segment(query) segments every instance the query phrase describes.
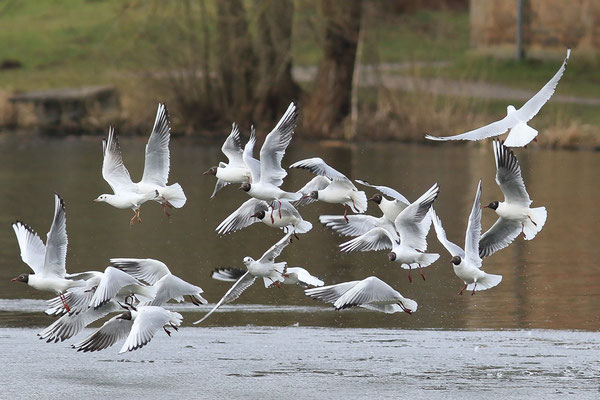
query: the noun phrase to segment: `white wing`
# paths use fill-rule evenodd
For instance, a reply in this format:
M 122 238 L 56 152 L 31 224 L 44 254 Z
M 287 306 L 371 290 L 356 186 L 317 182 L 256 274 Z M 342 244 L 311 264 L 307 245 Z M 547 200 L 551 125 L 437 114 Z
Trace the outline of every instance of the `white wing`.
M 261 171 L 260 162 L 253 157 L 253 152 L 256 141 L 256 133 L 254 127 L 252 127 L 250 137 L 244 148 L 243 154 L 242 158 L 244 163 L 250 171 L 252 179 L 252 182 L 260 182 Z
M 218 178 L 217 179 L 213 193 L 212 193 L 210 198 L 213 199 L 216 194 L 221 189 L 229 184 L 230 183 L 226 181 Z
M 55 193 L 55 209 L 53 221 L 50 230 L 47 235 L 47 241 L 44 265 L 44 268 L 40 271 L 40 275 L 50 275 L 62 278 L 66 275 L 66 259 L 68 239 L 66 229 L 66 216 L 64 203 L 61 197 Z
M 107 140 L 103 140 L 103 153 L 104 157 L 103 161 L 102 172 L 103 177 L 109 184 L 115 194 L 122 192 L 136 192 L 137 189 L 135 185 L 131 180 L 130 175 L 123 162 L 118 139 L 113 127 L 111 126 L 109 129 Z
M 179 326 L 183 317 L 180 314 L 168 311 L 161 307 L 151 306 L 139 307 L 128 337 L 119 352 L 120 353 L 137 350 L 150 342 L 156 332 L 166 325 L 175 322 L 174 325 Z
M 241 140 L 239 127 L 233 122 L 231 132 L 224 143 L 221 149 L 223 153 L 229 160 L 228 166 L 239 168 L 245 168 L 246 166 L 243 160 L 243 150 L 241 146 Z
M 349 236 L 360 236 L 377 227 L 382 227 L 386 229 L 395 231 L 395 226 L 384 217 L 377 218 L 369 215 L 347 215 L 348 221 L 347 223 L 343 216 L 331 215 L 321 215 L 319 218 L 320 222 L 340 235 Z
M 166 275 L 171 274 L 171 273 L 167 265 L 160 261 L 148 258 L 147 259 L 125 258 L 111 258 L 110 262 L 112 266 L 124 272 L 141 281 L 145 282 L 150 285 L 154 285 L 158 281 Z
M 124 339 L 131 330 L 133 323 L 130 312 L 126 312 L 113 317 L 103 324 L 102 327 L 78 343 L 72 346 L 78 351 L 87 352 L 99 351 L 107 348 L 113 345 L 118 341 Z
M 85 282 L 85 286 L 79 286 L 68 289 L 68 291 L 61 296 L 57 296 L 51 299 L 46 301 L 49 308 L 44 312 L 48 315 L 59 315 L 67 313 L 65 303 L 68 304 L 70 310 L 67 314 L 75 315 L 89 310 L 89 304 L 95 293 L 96 287 L 100 280 L 101 279 L 95 278 Z
M 503 193 L 507 202 L 527 206 L 531 205 L 531 201 L 525 187 L 521 174 L 520 166 L 516 157 L 512 151 L 495 139 L 493 143 L 494 153 L 497 171 L 496 176 L 496 181 Z
M 281 239 L 264 253 L 258 262 L 262 264 L 275 261 L 273 260 L 278 257 L 286 246 L 290 244 L 291 241 L 290 238 L 293 232 L 289 232 Z
M 447 250 L 452 256 L 458 256 L 464 259 L 465 255 L 464 251 L 459 246 L 454 243 L 449 241 L 440 219 L 432 207 L 430 210 L 434 228 L 439 241 Z
M 393 234 L 386 229 L 380 227 L 376 227 L 367 232 L 366 233 L 339 245 L 342 251 L 349 252 L 356 250 L 363 251 L 377 251 L 387 249 L 392 249 L 397 241 Z
M 206 300 L 199 295 L 204 291 L 199 287 L 191 284 L 172 274 L 164 275 L 159 281 L 154 284 L 157 289 L 154 299 L 141 305 L 146 306 L 160 306 L 172 299 L 180 302 L 184 301 L 183 296 L 194 296 L 200 303 L 207 304 Z
M 268 204 L 264 201 L 252 198 L 245 202 L 236 210 L 217 226 L 216 230 L 219 235 L 225 235 L 244 228 L 260 221 L 259 219 L 253 217 L 251 216 L 262 210 L 268 210 Z
M 243 276 L 238 279 L 236 283 L 231 287 L 214 307 L 205 315 L 199 320 L 193 323 L 198 324 L 206 319 L 218 308 L 223 304 L 229 303 L 235 300 L 249 287 L 253 284 L 256 278 L 247 271 Z
M 556 73 L 540 91 L 524 104 L 521 108 L 516 111 L 516 114 L 520 120 L 526 122 L 532 119 L 538 113 L 541 108 L 550 98 L 553 94 L 558 83 L 564 72 L 570 56 L 570 49 L 568 49 L 566 57 L 558 71 Z
M 489 230 L 482 235 L 479 244 L 479 254 L 480 258 L 488 257 L 497 251 L 506 247 L 519 235 L 522 229 L 521 223 L 516 220 L 511 220 L 500 217 Z
M 39 274 L 43 271 L 46 250 L 45 246 L 41 239 L 32 228 L 20 221 L 16 221 L 12 226 L 16 236 L 20 250 L 22 260 L 32 269 L 35 274 Z
M 478 268 L 482 266 L 482 261 L 479 255 L 479 245 L 481 233 L 481 210 L 480 199 L 482 190 L 481 185 L 481 179 L 478 184 L 478 185 L 472 209 L 469 218 L 465 240 L 465 257 L 470 265 Z
M 334 307 L 338 310 L 355 306 L 373 303 L 384 303 L 398 301 L 402 298 L 399 293 L 377 277 L 371 276 L 359 282 L 342 295 L 341 297 L 334 302 Z
M 345 293 L 362 281 L 351 281 L 338 284 L 325 286 L 314 288 L 307 289 L 304 291 L 306 295 L 313 298 L 321 301 L 330 303 L 334 303 Z
M 427 215 L 440 190 L 439 186 L 436 183 L 418 199 L 402 211 L 396 218 L 394 222 L 396 229 L 400 236 L 400 242 L 416 250 L 423 251 L 427 249 L 426 237 L 429 229 L 430 223 L 422 223 Z
M 286 274 L 291 275 L 295 275 L 298 281 L 306 287 L 307 286 L 319 287 L 324 285 L 324 282 L 320 279 L 310 274 L 306 269 L 299 267 L 286 267 Z
M 299 200 L 295 202 L 295 206 L 303 206 L 311 203 L 317 201 L 309 196 L 311 192 L 325 189 L 332 181 L 328 178 L 321 175 L 317 175 L 303 186 L 298 192 L 302 193 L 303 197 Z
M 163 187 L 167 185 L 170 166 L 170 154 L 169 150 L 170 134 L 171 129 L 170 126 L 168 111 L 165 104 L 159 103 L 153 129 L 149 138 L 145 151 L 145 160 L 144 171 L 141 183 L 154 184 Z
M 289 168 L 296 168 L 308 170 L 313 173 L 317 175 L 321 175 L 326 177 L 332 180 L 349 180 L 346 176 L 333 168 L 329 166 L 320 158 L 315 157 L 313 158 L 307 159 L 296 162 L 292 164 Z
M 366 186 L 371 187 L 376 189 L 384 195 L 391 197 L 407 205 L 410 205 L 410 201 L 404 196 L 397 191 L 391 188 L 386 186 L 376 185 L 371 184 L 365 181 L 356 179 L 355 181 L 360 184 Z
M 119 291 L 126 286 L 135 285 L 144 286 L 140 281 L 128 274 L 120 270 L 113 267 L 107 267 L 102 278 L 90 303 L 89 306 L 96 309 L 109 301 L 118 294 Z
M 480 140 L 502 134 L 516 125 L 519 121 L 513 112 L 500 120 L 476 129 L 461 134 L 444 137 L 438 137 L 429 135 L 425 135 L 425 138 L 436 141 L 459 140 Z
M 266 137 L 260 152 L 260 181 L 264 183 L 270 183 L 278 187 L 282 184 L 287 172 L 281 166 L 281 161 L 290 142 L 296 126 L 297 118 L 297 112 L 295 104 L 292 102 L 280 120 L 272 131 Z

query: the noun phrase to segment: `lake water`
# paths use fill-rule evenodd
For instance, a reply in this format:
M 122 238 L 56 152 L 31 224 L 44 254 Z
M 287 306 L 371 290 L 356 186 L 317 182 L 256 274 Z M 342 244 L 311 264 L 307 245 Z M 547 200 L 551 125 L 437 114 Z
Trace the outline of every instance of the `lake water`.
M 389 395 L 398 392 L 429 398 L 453 398 L 453 394 L 481 393 L 488 396 L 487 384 L 499 386 L 498 399 L 513 390 L 524 395 L 568 395 L 570 384 L 578 398 L 597 395 L 598 385 L 598 328 L 600 324 L 600 248 L 598 244 L 600 152 L 542 151 L 533 146 L 515 150 L 534 206 L 547 206 L 548 222 L 533 241 L 518 239 L 509 247 L 484 260 L 484 271 L 504 275 L 500 286 L 471 296 L 457 296 L 463 284 L 453 275 L 449 255 L 430 233 L 428 250 L 442 254 L 438 262 L 423 270 L 428 280 L 415 279 L 410 285 L 406 272 L 387 260 L 386 252 L 341 254 L 337 246 L 345 240 L 318 224 L 318 214 L 343 214 L 343 206 L 315 203 L 299 210 L 314 226 L 313 230 L 285 249 L 279 260 L 304 267 L 330 284 L 377 275 L 420 306 L 414 315 L 399 314 L 389 315 L 358 310 L 335 311 L 304 296 L 301 287 L 265 289 L 261 283 L 249 288 L 236 302 L 211 316 L 203 325 L 216 328 L 183 329 L 176 339 L 162 336 L 130 360 L 157 359 L 152 368 L 167 367 L 162 376 L 180 384 L 185 379 L 219 385 L 218 375 L 227 373 L 231 397 L 241 397 L 247 381 L 259 381 L 261 390 L 248 392 L 267 398 L 304 391 L 317 397 L 326 383 L 331 385 L 331 398 L 343 387 L 347 392 L 368 395 L 367 388 Z M 142 206 L 143 223 L 129 227 L 131 212 L 92 202 L 99 194 L 111 191 L 101 176 L 101 145 L 99 137 L 69 137 L 57 139 L 22 135 L 1 135 L 0 143 L 2 206 L 0 210 L 0 318 L 2 354 L 9 359 L 24 350 L 28 355 L 19 366 L 33 365 L 42 374 L 47 366 L 32 363 L 37 358 L 47 359 L 55 354 L 66 363 L 89 359 L 78 353 L 76 358 L 65 344 L 47 345 L 34 337 L 39 328 L 53 321 L 41 312 L 49 295 L 9 281 L 29 268 L 22 262 L 11 225 L 17 218 L 31 225 L 44 240 L 52 219 L 54 191 L 66 201 L 69 241 L 67 268 L 70 272 L 105 268 L 110 257 L 153 257 L 168 264 L 173 273 L 203 288 L 210 303 L 218 301 L 231 284 L 210 279 L 210 272 L 217 267 L 242 267 L 243 256 L 258 257 L 281 237 L 281 232 L 258 224 L 219 239 L 213 229 L 248 197 L 233 185 L 222 190 L 213 200 L 208 200 L 216 180 L 201 173 L 224 158 L 218 145 L 186 139 L 172 140 L 170 183 L 180 182 L 189 201 L 168 220 L 157 203 Z M 293 141 L 283 161 L 285 166 L 305 157 L 319 156 L 348 176 L 393 187 L 413 201 L 436 181 L 442 188 L 435 206 L 451 241 L 463 246 L 465 227 L 478 179 L 483 179 L 483 204 L 502 197 L 494 181 L 495 167 L 491 146 L 452 145 L 303 143 Z M 95 361 L 90 368 L 98 394 L 113 383 L 114 377 L 100 378 L 101 370 L 123 375 L 119 393 L 130 393 L 132 382 L 148 365 L 141 369 L 102 360 L 118 360 L 116 347 L 88 358 Z M 124 160 L 134 180 L 141 178 L 145 138 L 122 138 L 121 143 Z M 297 189 L 312 177 L 307 171 L 292 170 L 283 186 L 288 190 Z M 210 307 L 172 306 L 183 314 L 188 327 Z M 284 342 L 274 331 L 301 341 L 309 353 L 304 358 L 293 342 Z M 52 375 L 64 383 L 70 376 L 83 378 L 87 373 L 74 365 L 67 375 Z M 232 335 L 239 341 L 233 356 L 221 341 Z M 261 341 L 257 350 L 251 341 L 271 335 L 278 341 L 274 347 Z M 495 214 L 486 208 L 483 223 L 485 230 L 495 221 Z M 423 356 L 430 357 L 413 375 L 409 369 Z M 344 358 L 344 351 L 356 351 L 354 364 Z M 253 355 L 239 355 L 245 339 Z M 193 356 L 174 357 L 168 352 L 186 353 L 191 345 Z M 472 363 L 483 351 L 489 359 L 482 364 Z M 440 367 L 434 350 L 456 345 L 453 351 L 439 351 Z M 381 345 L 378 338 L 392 336 L 392 345 Z M 327 358 L 314 354 L 314 345 L 326 351 Z M 379 216 L 381 212 L 370 203 L 368 213 Z M 548 384 L 564 378 L 569 387 Z M 523 341 L 532 331 L 538 342 Z M 285 326 L 318 327 L 294 330 Z

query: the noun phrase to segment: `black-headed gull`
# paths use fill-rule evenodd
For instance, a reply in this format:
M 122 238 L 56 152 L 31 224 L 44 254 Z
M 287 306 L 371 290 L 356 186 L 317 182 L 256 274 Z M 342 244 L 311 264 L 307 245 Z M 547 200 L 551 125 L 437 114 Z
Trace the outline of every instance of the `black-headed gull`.
M 440 242 L 448 251 L 452 256 L 451 262 L 455 273 L 465 284 L 459 294 L 462 295 L 465 290 L 471 290 L 471 296 L 477 291 L 489 289 L 499 284 L 502 279 L 501 275 L 488 274 L 481 270 L 482 261 L 479 255 L 479 246 L 481 231 L 481 207 L 480 203 L 481 191 L 481 180 L 479 182 L 472 209 L 469 218 L 465 238 L 465 248 L 464 250 L 447 239 L 445 231 L 442 226 L 441 221 L 433 209 L 430 211 L 437 237 Z
M 312 224 L 302 218 L 297 209 L 290 203 L 286 200 L 281 200 L 280 212 L 274 213 L 273 218 L 267 217 L 269 208 L 269 204 L 262 200 L 252 198 L 243 203 L 240 207 L 219 224 L 216 229 L 219 235 L 225 235 L 239 230 L 258 222 L 263 222 L 265 225 L 283 229 L 287 234 L 287 231 L 292 231 L 297 234 L 306 233 L 312 229 Z
M 308 196 L 315 200 L 336 204 L 343 204 L 345 208 L 344 217 L 348 223 L 347 212 L 349 207 L 358 213 L 364 213 L 367 209 L 367 199 L 364 191 L 359 191 L 351 181 L 343 174 L 326 164 L 320 157 L 313 158 L 302 160 L 292 164 L 289 168 L 294 168 L 305 169 L 317 175 L 324 176 L 332 181 L 324 188 L 319 190 L 315 189 Z
M 405 298 L 398 292 L 377 277 L 372 276 L 359 281 L 344 282 L 339 284 L 308 289 L 304 290 L 306 295 L 321 301 L 332 303 L 337 310 L 358 306 L 371 310 L 387 313 L 405 312 L 411 314 L 417 310 L 417 303 L 411 299 Z
M 128 258 L 111 258 L 110 262 L 112 266 L 156 288 L 156 293 L 153 299 L 142 303 L 141 306 L 147 305 L 158 306 L 162 305 L 172 299 L 178 302 L 183 302 L 186 295 L 194 305 L 207 304 L 208 302 L 201 295 L 204 291 L 199 287 L 191 284 L 172 274 L 167 265 L 158 260 L 148 258 L 144 259 Z
M 221 149 L 223 153 L 228 159 L 228 163 L 220 162 L 218 166 L 213 166 L 203 174 L 210 174 L 215 176 L 217 180 L 214 190 L 211 196 L 212 199 L 218 191 L 230 183 L 236 183 L 251 182 L 251 172 L 243 160 L 243 151 L 241 143 L 240 131 L 237 124 L 233 123 L 231 132 L 225 141 Z
M 533 239 L 546 223 L 547 213 L 545 207 L 529 208 L 532 202 L 526 190 L 517 158 L 512 151 L 495 139 L 493 144 L 496 167 L 496 181 L 505 196 L 505 202 L 494 201 L 483 207 L 495 210 L 499 218 L 491 228 L 483 234 L 479 243 L 479 251 L 480 257 L 487 257 L 499 250 L 508 246 L 522 232 L 526 241 Z
M 107 348 L 126 337 L 126 339 L 119 353 L 123 353 L 140 349 L 150 342 L 154 335 L 162 328 L 170 336 L 169 327 L 178 330 L 183 318 L 179 313 L 168 311 L 161 307 L 155 306 L 143 306 L 136 309 L 133 309 L 120 314 L 107 321 L 104 325 L 89 336 L 73 346 L 77 351 L 88 352 L 99 351 Z
M 427 139 L 439 141 L 456 140 L 480 140 L 494 136 L 500 135 L 510 130 L 505 142 L 505 145 L 509 147 L 521 147 L 526 145 L 537 136 L 538 132 L 527 124 L 540 110 L 553 94 L 557 85 L 563 74 L 570 56 L 570 49 L 568 49 L 566 57 L 558 71 L 543 88 L 520 108 L 518 110 L 510 104 L 507 108 L 507 116 L 500 120 L 474 130 L 453 136 L 441 137 L 426 135 Z
M 23 273 L 11 281 L 25 283 L 34 289 L 58 293 L 65 307 L 69 312 L 69 306 L 64 297 L 63 293 L 70 288 L 86 285 L 83 281 L 67 279 L 66 266 L 66 257 L 68 240 L 66 229 L 66 214 L 63 200 L 59 195 L 55 194 L 54 216 L 50 230 L 47 235 L 47 241 L 46 246 L 33 229 L 22 222 L 18 221 L 12 225 L 15 232 L 23 261 L 32 269 L 34 273 Z
M 281 161 L 292 138 L 297 121 L 297 110 L 295 104 L 291 103 L 282 117 L 275 127 L 266 137 L 260 152 L 260 162 L 252 158 L 253 150 L 256 139 L 253 134 L 244 149 L 243 156 L 244 161 L 251 171 L 252 178 L 251 183 L 247 182 L 243 183 L 240 188 L 248 193 L 251 197 L 269 202 L 274 211 L 274 202 L 283 199 L 294 201 L 298 200 L 303 196 L 299 193 L 285 192 L 279 188 L 283 182 L 283 179 L 287 176 L 287 172 L 281 166 Z
M 281 239 L 264 253 L 260 259 L 256 260 L 250 257 L 246 257 L 242 260 L 247 269 L 246 273 L 240 277 L 210 311 L 194 324 L 200 323 L 207 318 L 223 304 L 231 303 L 239 297 L 246 289 L 252 285 L 257 277 L 262 277 L 266 288 L 274 286 L 280 287 L 286 276 L 286 262 L 275 262 L 275 258 L 279 256 L 283 250 L 290 242 L 290 237 L 292 233 L 290 232 Z
M 387 219 L 393 223 L 400 212 L 404 210 L 410 203 L 406 197 L 394 189 L 386 186 L 378 185 L 374 185 L 362 180 L 356 180 L 356 182 L 362 185 L 377 189 L 381 193 L 377 193 L 370 198 L 368 200 L 376 203 Z M 392 198 L 392 200 L 385 199 L 384 195 Z
M 305 269 L 301 267 L 292 267 L 288 266 L 282 283 L 288 285 L 298 285 L 304 287 L 319 287 L 324 285 L 324 282 L 319 278 L 312 275 Z M 245 270 L 237 268 L 220 268 L 214 270 L 212 274 L 212 278 L 220 281 L 235 282 L 247 272 Z
M 431 253 L 425 253 L 427 246 L 426 238 L 431 222 L 428 212 L 439 193 L 439 187 L 436 183 L 418 199 L 399 213 L 394 222 L 395 230 L 398 234 L 399 240 L 390 229 L 379 227 L 374 228 L 362 235 L 340 245 L 342 251 L 348 252 L 356 250 L 365 251 L 391 249 L 388 255 L 389 260 L 400 263 L 403 269 L 408 269 L 408 280 L 412 282 L 410 273 L 413 264 L 417 264 L 421 277 L 426 280 L 421 269 L 430 265 L 439 258 L 439 254 Z
M 144 173 L 141 181 L 137 183 L 132 182 L 129 172 L 124 165 L 117 137 L 113 127 L 110 127 L 107 139 L 103 140 L 103 152 L 104 156 L 102 170 L 102 174 L 113 190 L 114 194 L 102 194 L 93 201 L 100 202 L 105 202 L 117 208 L 124 209 L 130 208 L 135 212 L 130 221 L 132 225 L 136 219 L 141 223 L 140 212 L 140 207 L 145 201 L 154 200 L 161 204 L 166 215 L 170 216 L 166 207 L 182 208 L 186 201 L 186 197 L 181 187 L 178 183 L 167 186 L 170 164 L 169 142 L 170 138 L 170 127 L 167 109 L 165 105 L 161 103 L 158 108 L 154 126 L 146 146 L 145 155 Z

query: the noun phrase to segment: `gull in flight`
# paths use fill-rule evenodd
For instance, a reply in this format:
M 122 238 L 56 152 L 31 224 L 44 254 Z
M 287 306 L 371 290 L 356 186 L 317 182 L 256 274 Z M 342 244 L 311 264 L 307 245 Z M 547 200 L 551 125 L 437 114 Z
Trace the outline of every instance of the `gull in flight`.
M 359 191 L 351 181 L 343 174 L 326 164 L 321 158 L 316 157 L 299 161 L 289 166 L 289 168 L 294 168 L 305 169 L 317 175 L 325 177 L 331 181 L 328 185 L 321 189 L 314 188 L 307 196 L 305 193 L 304 197 L 309 197 L 313 200 L 318 200 L 335 204 L 343 204 L 345 208 L 344 217 L 345 221 L 349 223 L 347 216 L 349 206 L 357 213 L 364 213 L 367 209 L 367 199 L 364 191 Z M 308 184 L 304 189 L 306 190 Z M 315 181 L 314 178 L 311 182 Z
M 301 267 L 290 267 L 288 266 L 282 283 L 286 285 L 298 285 L 304 287 L 319 287 L 324 285 L 324 282 L 320 279 L 312 275 L 305 269 Z M 217 280 L 229 282 L 235 282 L 247 272 L 245 270 L 237 268 L 220 268 L 214 270 L 212 274 L 212 278 Z
M 126 338 L 125 342 L 118 354 L 136 350 L 143 347 L 148 344 L 156 333 L 161 327 L 170 337 L 171 333 L 168 328 L 178 329 L 181 324 L 183 317 L 179 313 L 168 311 L 161 307 L 155 306 L 143 306 L 136 309 L 131 309 L 112 318 L 103 324 L 102 327 L 80 342 L 72 346 L 76 351 L 88 352 L 99 351 L 107 348 L 119 341 Z
M 481 231 L 481 208 L 480 204 L 481 190 L 481 180 L 479 182 L 474 202 L 469 218 L 466 232 L 465 243 L 465 250 L 447 239 L 445 231 L 442 226 L 441 221 L 433 209 L 431 211 L 433 225 L 439 241 L 448 251 L 452 256 L 451 262 L 455 273 L 465 284 L 459 294 L 462 295 L 465 290 L 470 290 L 472 295 L 479 290 L 485 290 L 493 287 L 499 284 L 502 279 L 501 275 L 488 274 L 481 270 L 482 261 L 479 255 L 479 246 Z
M 170 138 L 170 124 L 167 110 L 165 105 L 160 102 L 153 129 L 145 149 L 145 160 L 143 177 L 141 181 L 137 183 L 132 182 L 129 172 L 123 162 L 117 136 L 113 127 L 109 128 L 108 137 L 103 142 L 103 158 L 102 174 L 113 190 L 114 194 L 102 194 L 93 201 L 100 202 L 105 202 L 117 208 L 124 209 L 130 208 L 135 212 L 130 221 L 131 226 L 136 219 L 141 223 L 140 212 L 140 207 L 145 201 L 154 200 L 161 204 L 166 215 L 171 216 L 166 208 L 182 208 L 186 201 L 186 197 L 181 186 L 177 183 L 167 186 L 170 164 L 169 142 Z
M 510 104 L 507 108 L 507 116 L 500 120 L 474 130 L 453 136 L 441 137 L 426 135 L 427 139 L 439 141 L 456 140 L 480 140 L 494 136 L 500 135 L 510 130 L 508 135 L 504 144 L 509 147 L 523 147 L 536 138 L 538 131 L 526 124 L 540 111 L 544 104 L 548 101 L 555 91 L 556 87 L 564 72 L 570 56 L 570 49 L 568 49 L 566 57 L 562 65 L 556 73 L 540 91 L 524 104 L 521 108 L 517 109 Z
M 238 298 L 246 289 L 252 285 L 257 277 L 262 277 L 266 288 L 274 286 L 280 287 L 287 275 L 286 268 L 288 263 L 284 262 L 275 263 L 275 260 L 290 242 L 290 237 L 292 233 L 288 233 L 274 245 L 265 252 L 260 259 L 256 260 L 250 257 L 245 257 L 243 261 L 247 269 L 244 275 L 241 276 L 210 311 L 194 324 L 200 323 L 207 318 L 223 304 L 227 304 L 232 302 Z
M 343 282 L 339 284 L 308 289 L 304 290 L 306 295 L 318 300 L 326 302 L 333 303 L 335 309 L 339 310 L 351 307 L 358 306 L 375 311 L 387 313 L 405 312 L 411 314 L 417 310 L 417 303 L 410 299 L 404 297 L 385 282 L 374 276 L 371 276 L 360 281 Z
M 257 222 L 263 222 L 265 225 L 282 229 L 286 232 L 291 231 L 294 235 L 309 232 L 312 228 L 312 224 L 302 218 L 297 209 L 290 203 L 286 200 L 281 200 L 281 204 L 280 213 L 274 213 L 273 218 L 266 218 L 269 207 L 268 203 L 262 200 L 251 198 L 245 202 L 235 211 L 223 221 L 219 225 L 216 229 L 219 235 L 223 235 L 240 230 Z
M 217 180 L 214 190 L 211 196 L 212 199 L 218 191 L 230 183 L 242 183 L 251 181 L 251 173 L 243 159 L 243 151 L 241 143 L 240 131 L 237 124 L 233 123 L 231 132 L 224 143 L 221 149 L 223 153 L 228 159 L 228 163 L 220 162 L 218 166 L 214 166 L 204 173 L 205 175 L 210 174 L 215 176 Z M 255 136 L 254 129 L 252 127 L 252 136 Z
M 157 291 L 156 286 L 147 286 L 134 277 L 114 267 L 110 266 L 105 269 L 101 278 L 89 303 L 89 307 L 96 310 L 114 298 L 126 298 L 126 303 L 130 305 L 137 296 L 141 298 L 145 301 L 150 301 L 155 298 Z M 128 298 L 132 298 L 132 301 L 128 301 Z
M 391 249 L 388 255 L 389 260 L 400 263 L 403 269 L 408 269 L 408 279 L 412 283 L 410 272 L 414 263 L 418 266 L 421 277 L 426 280 L 421 268 L 429 266 L 439 258 L 439 254 L 431 253 L 425 253 L 427 246 L 426 238 L 431 222 L 428 212 L 439 193 L 440 188 L 436 183 L 418 199 L 399 213 L 394 222 L 396 235 L 391 230 L 381 227 L 375 227 L 362 235 L 339 245 L 342 251 L 349 252 L 356 250 L 365 251 Z
M 527 241 L 533 239 L 546 223 L 547 213 L 545 207 L 529 208 L 532 202 L 526 190 L 518 161 L 513 152 L 496 139 L 493 143 L 495 161 L 497 170 L 495 179 L 505 198 L 504 202 L 494 201 L 483 207 L 495 210 L 499 217 L 495 224 L 486 232 L 482 236 L 479 242 L 479 257 L 488 257 L 497 251 L 506 247 L 521 233 Z
M 239 189 L 246 191 L 251 197 L 268 202 L 272 209 L 271 220 L 274 224 L 273 214 L 276 200 L 279 204 L 279 215 L 281 219 L 281 199 L 295 201 L 300 199 L 301 193 L 285 192 L 279 188 L 283 182 L 283 178 L 287 177 L 287 173 L 281 166 L 281 161 L 292 138 L 297 121 L 297 110 L 295 104 L 291 103 L 282 117 L 275 127 L 267 136 L 260 151 L 260 161 L 255 160 L 252 155 L 256 138 L 253 134 L 245 146 L 243 154 L 243 160 L 250 170 L 252 178 L 251 182 L 244 182 Z
M 71 288 L 85 285 L 84 281 L 67 279 L 66 266 L 66 257 L 68 240 L 66 229 L 66 215 L 64 202 L 59 195 L 55 194 L 54 216 L 50 230 L 47 235 L 46 246 L 34 230 L 22 222 L 18 221 L 12 225 L 15 232 L 20 249 L 22 260 L 32 269 L 34 273 L 24 273 L 13 279 L 12 282 L 22 282 L 38 290 L 57 293 L 67 311 L 71 310 L 63 293 Z

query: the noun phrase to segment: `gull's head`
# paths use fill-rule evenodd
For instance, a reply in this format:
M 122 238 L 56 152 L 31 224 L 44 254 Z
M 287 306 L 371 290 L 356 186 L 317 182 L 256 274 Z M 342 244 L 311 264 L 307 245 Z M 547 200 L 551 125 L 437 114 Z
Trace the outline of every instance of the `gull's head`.
M 516 111 L 515 107 L 511 105 L 510 105 L 508 106 L 507 107 L 507 114 L 510 114 Z
M 251 217 L 256 218 L 260 220 L 262 220 L 264 218 L 266 214 L 264 210 L 261 210 L 256 213 L 252 215 L 251 216 Z
M 395 252 L 391 252 L 389 253 L 388 254 L 388 259 L 391 261 L 395 261 L 397 256 Z
M 251 184 L 246 182 L 247 183 L 244 183 L 238 188 L 247 192 L 251 189 Z
M 132 311 L 128 310 L 118 316 L 117 319 L 127 320 L 131 320 L 132 318 Z
M 309 196 L 311 198 L 315 200 L 319 199 L 318 198 L 318 191 L 312 191 Z
M 451 263 L 455 265 L 459 265 L 461 262 L 461 257 L 459 256 L 453 256 L 451 260 Z
M 251 264 L 254 261 L 253 258 L 247 256 L 243 259 L 243 263 L 247 266 Z
M 25 273 L 23 274 L 22 274 L 17 277 L 12 279 L 11 281 L 14 282 L 19 282 L 28 283 L 29 275 L 30 274 Z
M 493 210 L 496 210 L 498 208 L 499 204 L 499 202 L 498 201 L 494 201 L 490 203 L 487 205 L 483 207 L 485 208 L 489 208 Z
M 381 204 L 381 202 L 383 198 L 382 194 L 378 193 L 368 199 L 368 201 L 372 201 L 376 203 L 377 204 Z
M 209 174 L 217 176 L 216 175 L 218 166 L 213 166 L 208 170 L 203 173 L 203 175 L 207 175 Z
M 92 201 L 96 202 L 106 202 L 108 198 L 108 196 L 107 194 L 103 194 L 97 197 L 97 198 Z

